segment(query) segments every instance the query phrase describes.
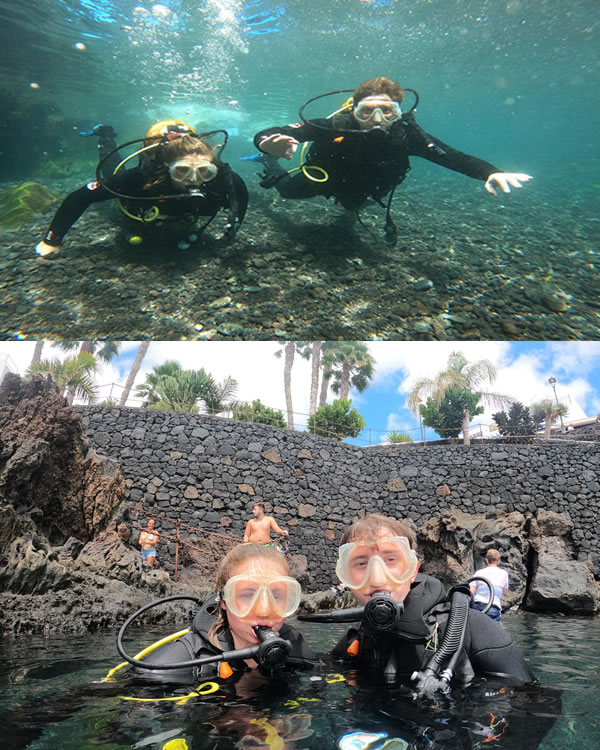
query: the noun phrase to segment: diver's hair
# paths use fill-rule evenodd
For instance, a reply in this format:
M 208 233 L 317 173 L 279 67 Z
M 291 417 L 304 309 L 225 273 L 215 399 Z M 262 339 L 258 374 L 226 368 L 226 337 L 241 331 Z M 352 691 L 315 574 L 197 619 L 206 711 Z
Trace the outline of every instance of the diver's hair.
M 197 137 L 189 134 L 182 134 L 165 142 L 148 152 L 153 157 L 153 168 L 144 187 L 145 190 L 159 186 L 168 181 L 168 165 L 189 154 L 196 154 L 204 157 L 214 162 L 215 149 Z
M 252 559 L 268 561 L 276 564 L 282 568 L 283 575 L 290 576 L 290 571 L 288 562 L 281 552 L 275 547 L 252 543 L 244 543 L 233 548 L 223 559 L 220 564 L 216 575 L 215 588 L 218 596 L 229 579 L 233 576 L 233 572 L 238 565 Z M 220 605 L 220 596 L 215 619 L 207 634 L 208 640 L 219 649 L 218 634 L 228 628 L 227 616 L 226 612 Z
M 355 90 L 353 96 L 353 103 L 355 107 L 364 97 L 387 94 L 393 101 L 402 102 L 404 98 L 404 91 L 400 84 L 386 77 L 380 77 L 368 80 L 360 84 Z
M 253 504 L 252 508 L 257 507 L 261 508 L 264 514 L 266 512 L 265 509 L 265 503 L 261 502 L 257 502 Z
M 412 532 L 407 526 L 393 518 L 380 514 L 370 514 L 364 518 L 360 519 L 352 524 L 343 534 L 340 541 L 340 546 L 347 543 L 355 541 L 359 539 L 372 539 L 377 537 L 379 531 L 383 528 L 389 529 L 395 536 L 403 536 L 408 539 L 410 547 L 414 549 L 415 543 Z
M 499 563 L 501 559 L 500 552 L 496 549 L 492 548 L 487 551 L 485 560 L 489 564 Z

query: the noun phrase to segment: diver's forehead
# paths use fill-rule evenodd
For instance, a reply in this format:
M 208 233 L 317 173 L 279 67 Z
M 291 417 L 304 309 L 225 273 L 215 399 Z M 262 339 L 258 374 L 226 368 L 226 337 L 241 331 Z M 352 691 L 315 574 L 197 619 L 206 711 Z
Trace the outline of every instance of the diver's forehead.
M 232 571 L 231 576 L 245 575 L 261 577 L 277 577 L 286 576 L 287 572 L 284 566 L 277 563 L 276 561 L 263 559 L 251 559 L 238 564 Z
M 392 101 L 391 97 L 387 94 L 373 94 L 375 95 L 370 95 L 360 100 L 360 102 L 383 101 Z

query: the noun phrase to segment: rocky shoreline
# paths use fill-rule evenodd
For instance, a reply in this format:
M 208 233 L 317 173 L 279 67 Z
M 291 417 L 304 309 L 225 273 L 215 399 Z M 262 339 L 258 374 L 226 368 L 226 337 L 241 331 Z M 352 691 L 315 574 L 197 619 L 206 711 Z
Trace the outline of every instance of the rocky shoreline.
M 167 572 L 144 567 L 131 535 L 131 521 L 122 472 L 117 462 L 94 453 L 83 430 L 81 417 L 69 406 L 51 381 L 38 375 L 28 382 L 8 374 L 0 388 L 0 583 L 1 633 L 11 634 L 91 631 L 119 626 L 135 610 L 150 601 L 177 593 L 202 599 L 210 592 L 205 583 L 213 580 L 219 556 L 188 557 L 179 582 L 175 585 Z M 473 515 L 451 508 L 434 515 L 417 528 L 411 520 L 423 571 L 440 577 L 448 586 L 470 577 L 474 544 L 493 544 L 503 550 L 503 561 L 511 576 L 511 589 L 505 601 L 506 609 L 593 615 L 600 610 L 600 584 L 595 580 L 593 562 L 577 560 L 572 522 L 564 516 L 541 508 L 528 516 L 518 512 L 491 511 L 484 515 Z M 304 596 L 303 611 L 349 604 L 348 597 L 338 597 L 330 591 Z M 178 622 L 194 604 L 186 601 L 152 612 L 145 622 Z M 292 572 L 305 584 L 307 556 L 300 554 L 290 558 Z

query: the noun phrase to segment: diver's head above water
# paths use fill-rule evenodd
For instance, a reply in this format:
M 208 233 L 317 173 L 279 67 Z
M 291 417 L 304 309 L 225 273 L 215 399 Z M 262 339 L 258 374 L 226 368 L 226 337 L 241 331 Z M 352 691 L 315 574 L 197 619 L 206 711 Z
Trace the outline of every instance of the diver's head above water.
M 401 104 L 404 98 L 404 91 L 399 84 L 386 77 L 379 77 L 361 83 L 354 92 L 352 99 L 353 104 L 352 113 L 361 130 L 370 130 L 374 128 L 387 129 L 402 117 Z
M 336 570 L 337 576 L 344 585 L 351 589 L 354 595 L 363 605 L 368 603 L 376 593 L 384 592 L 397 602 L 403 602 L 410 590 L 411 583 L 415 580 L 419 567 L 410 530 L 397 520 L 378 514 L 372 514 L 356 522 L 346 530 L 341 539 Z
M 220 598 L 218 615 L 208 634 L 213 643 L 220 630 L 229 629 L 236 649 L 254 646 L 260 642 L 253 627 L 260 624 L 278 632 L 286 619 L 300 606 L 301 585 L 289 575 L 289 567 L 284 556 L 274 547 L 251 543 L 237 546 L 226 555 L 217 571 L 216 588 Z

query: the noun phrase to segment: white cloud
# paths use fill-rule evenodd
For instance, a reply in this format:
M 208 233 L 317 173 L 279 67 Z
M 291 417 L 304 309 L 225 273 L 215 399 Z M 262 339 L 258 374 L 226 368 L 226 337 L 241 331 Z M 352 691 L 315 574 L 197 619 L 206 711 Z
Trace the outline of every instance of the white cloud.
M 553 374 L 557 378 L 557 393 L 560 401 L 578 402 L 590 416 L 600 411 L 600 390 L 589 380 L 600 367 L 600 342 L 561 342 L 532 345 L 512 345 L 508 342 L 367 342 L 377 364 L 373 384 L 381 387 L 367 389 L 363 394 L 351 393 L 355 406 L 367 416 L 367 428 L 383 431 L 383 421 L 387 420 L 386 431 L 414 429 L 410 415 L 404 411 L 406 392 L 417 377 L 433 375 L 445 366 L 450 353 L 458 349 L 471 361 L 484 358 L 490 359 L 498 368 L 498 379 L 489 389 L 512 396 L 526 404 L 554 396 L 547 379 Z M 229 374 L 239 382 L 238 399 L 248 401 L 259 398 L 264 405 L 286 411 L 283 382 L 283 357 L 277 360 L 273 354 L 283 348 L 276 342 L 173 342 L 153 341 L 136 381 L 141 384 L 152 367 L 172 358 L 188 369 L 204 368 L 220 381 Z M 107 398 L 112 390 L 113 398 L 119 396 L 140 343 L 123 341 L 118 362 L 103 365 L 96 380 L 102 387 L 101 398 Z M 296 354 L 292 375 L 293 406 L 297 428 L 305 425 L 309 406 L 310 384 L 310 363 Z M 0 342 L 0 353 L 8 354 L 20 373 L 24 373 L 30 364 L 35 342 L 21 342 Z M 394 410 L 378 417 L 380 424 L 369 423 L 368 411 L 370 403 L 377 398 L 386 400 L 394 389 L 400 396 L 394 403 Z M 473 422 L 489 423 L 496 408 L 490 407 Z M 44 350 L 44 357 L 66 355 L 47 343 Z M 576 405 L 573 405 L 572 419 L 576 418 Z

